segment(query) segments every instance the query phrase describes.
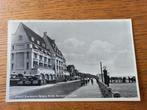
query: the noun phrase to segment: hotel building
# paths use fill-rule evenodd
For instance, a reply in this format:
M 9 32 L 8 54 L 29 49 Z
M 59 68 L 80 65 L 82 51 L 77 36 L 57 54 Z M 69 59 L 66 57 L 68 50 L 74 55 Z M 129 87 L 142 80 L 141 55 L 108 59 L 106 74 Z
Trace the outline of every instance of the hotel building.
M 15 33 L 11 37 L 11 60 L 10 64 L 11 70 L 11 74 L 20 74 L 24 76 L 36 76 L 40 78 L 40 79 L 51 80 L 62 80 L 64 76 L 65 64 L 66 62 L 64 57 L 61 51 L 60 51 L 55 43 L 55 40 L 51 39 L 47 34 L 47 32 L 44 32 L 44 34 L 42 37 L 33 31 L 28 27 L 22 23 L 20 23 Z

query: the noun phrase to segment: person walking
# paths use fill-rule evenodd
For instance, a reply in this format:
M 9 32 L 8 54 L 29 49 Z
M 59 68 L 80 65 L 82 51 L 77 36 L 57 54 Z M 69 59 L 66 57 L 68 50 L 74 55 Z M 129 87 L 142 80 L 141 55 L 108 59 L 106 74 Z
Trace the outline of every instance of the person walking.
M 110 79 L 108 75 L 108 73 L 105 67 L 103 71 L 104 75 L 104 82 L 108 87 L 109 85 L 109 79 Z

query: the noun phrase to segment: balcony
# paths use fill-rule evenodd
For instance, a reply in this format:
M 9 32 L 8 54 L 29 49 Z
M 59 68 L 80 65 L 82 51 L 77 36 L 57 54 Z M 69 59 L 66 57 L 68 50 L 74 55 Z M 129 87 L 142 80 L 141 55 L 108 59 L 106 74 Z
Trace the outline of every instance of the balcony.
M 47 59 L 45 62 L 44 60 L 44 64 L 48 64 Z
M 38 61 L 40 59 L 36 58 L 33 58 L 33 61 Z
M 39 59 L 39 62 L 44 63 L 43 59 Z

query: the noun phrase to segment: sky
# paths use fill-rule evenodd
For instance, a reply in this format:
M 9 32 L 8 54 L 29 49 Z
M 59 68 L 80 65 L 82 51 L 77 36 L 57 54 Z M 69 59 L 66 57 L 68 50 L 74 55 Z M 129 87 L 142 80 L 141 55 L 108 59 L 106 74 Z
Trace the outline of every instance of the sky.
M 67 65 L 71 64 L 75 65 L 76 69 L 81 72 L 90 73 L 95 75 L 100 73 L 100 61 L 102 62 L 103 66 L 106 66 L 110 76 L 125 76 L 136 75 L 136 68 L 134 50 L 131 22 L 130 20 L 98 20 L 90 21 L 86 20 L 87 21 L 34 21 L 10 21 L 9 24 L 9 32 L 13 34 L 16 30 L 20 22 L 22 22 L 27 26 L 33 30 L 35 32 L 41 36 L 43 36 L 43 32 L 47 32 L 48 36 L 52 39 L 54 39 L 58 47 L 62 52 L 66 60 Z

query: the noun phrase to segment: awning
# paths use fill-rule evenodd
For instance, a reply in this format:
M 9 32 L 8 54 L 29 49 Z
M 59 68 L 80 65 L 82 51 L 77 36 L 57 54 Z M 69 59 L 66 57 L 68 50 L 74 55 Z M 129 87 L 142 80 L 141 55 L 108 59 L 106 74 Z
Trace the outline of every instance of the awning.
M 66 71 L 62 73 L 65 75 L 70 75 L 70 73 Z
M 44 68 L 38 68 L 38 73 L 49 74 L 55 74 L 55 71 L 51 69 L 47 68 L 48 69 Z

